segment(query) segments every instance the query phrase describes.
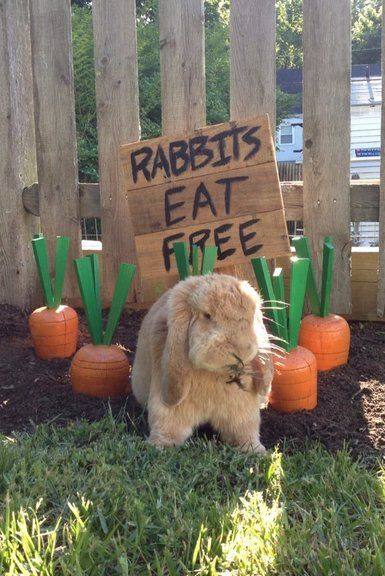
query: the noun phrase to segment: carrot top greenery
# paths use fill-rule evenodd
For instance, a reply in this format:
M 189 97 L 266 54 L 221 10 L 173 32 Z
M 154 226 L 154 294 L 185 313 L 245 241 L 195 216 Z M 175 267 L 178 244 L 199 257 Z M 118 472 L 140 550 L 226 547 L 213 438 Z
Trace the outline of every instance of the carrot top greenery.
M 199 263 L 199 248 L 196 244 L 192 246 L 190 258 L 189 256 L 186 242 L 178 242 L 173 244 L 173 247 L 175 256 L 180 279 L 183 280 L 192 275 L 201 275 L 209 273 L 213 271 L 217 256 L 217 246 L 205 246 L 203 249 L 201 263 Z
M 51 282 L 47 244 L 46 240 L 42 234 L 36 234 L 32 241 L 32 245 L 40 282 L 42 288 L 44 301 L 47 308 L 56 309 L 60 306 L 61 302 L 68 253 L 70 242 L 70 238 L 65 236 L 57 236 L 56 242 L 54 277 Z

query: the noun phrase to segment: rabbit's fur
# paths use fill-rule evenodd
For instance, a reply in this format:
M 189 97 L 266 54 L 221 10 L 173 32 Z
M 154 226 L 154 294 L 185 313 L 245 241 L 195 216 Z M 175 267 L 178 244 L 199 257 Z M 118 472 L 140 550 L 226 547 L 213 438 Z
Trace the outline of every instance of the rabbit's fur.
M 132 387 L 136 398 L 143 406 L 147 406 L 150 429 L 150 442 L 160 447 L 184 443 L 198 425 L 209 423 L 218 431 L 225 442 L 258 452 L 265 452 L 259 438 L 260 416 L 260 405 L 266 398 L 270 388 L 273 372 L 268 336 L 263 323 L 260 298 L 257 292 L 246 282 L 224 274 L 209 274 L 204 276 L 194 276 L 180 282 L 161 297 L 150 309 L 141 326 L 132 373 Z M 250 363 L 253 359 L 253 369 Z

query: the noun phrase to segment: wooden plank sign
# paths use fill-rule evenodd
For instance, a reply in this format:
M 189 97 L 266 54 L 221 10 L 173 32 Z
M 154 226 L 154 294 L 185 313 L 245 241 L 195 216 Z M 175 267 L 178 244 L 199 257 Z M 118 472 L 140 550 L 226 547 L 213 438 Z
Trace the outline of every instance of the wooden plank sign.
M 276 165 L 274 147 L 268 115 L 202 128 L 187 136 L 164 137 L 121 146 L 121 157 L 124 185 L 129 206 L 138 262 L 142 280 L 159 279 L 176 274 L 176 262 L 172 255 L 174 242 L 187 241 L 190 246 L 216 244 L 218 251 L 216 268 L 249 262 L 251 258 L 264 255 L 267 259 L 290 254 L 290 250 L 282 198 Z

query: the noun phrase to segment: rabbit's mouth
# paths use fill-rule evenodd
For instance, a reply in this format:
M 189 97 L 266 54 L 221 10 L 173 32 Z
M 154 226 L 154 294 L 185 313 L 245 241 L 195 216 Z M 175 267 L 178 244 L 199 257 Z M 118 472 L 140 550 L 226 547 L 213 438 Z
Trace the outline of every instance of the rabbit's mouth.
M 240 389 L 245 390 L 245 386 L 241 378 L 247 374 L 246 367 L 244 363 L 240 357 L 233 353 L 234 359 L 235 358 L 236 362 L 227 366 L 229 373 L 229 379 L 225 381 L 228 384 L 233 384 L 233 383 L 237 384 Z

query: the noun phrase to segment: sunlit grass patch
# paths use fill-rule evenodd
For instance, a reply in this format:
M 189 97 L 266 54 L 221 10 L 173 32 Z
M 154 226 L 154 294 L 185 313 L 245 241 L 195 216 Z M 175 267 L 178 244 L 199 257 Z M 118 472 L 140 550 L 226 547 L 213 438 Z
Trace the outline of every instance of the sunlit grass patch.
M 352 460 L 346 450 L 334 455 L 317 446 L 310 446 L 303 452 L 275 452 L 264 458 L 244 454 L 230 448 L 199 439 L 179 448 L 158 451 L 133 432 L 128 434 L 123 424 L 107 417 L 100 422 L 91 424 L 82 422 L 63 428 L 40 426 L 33 434 L 3 438 L 0 447 L 0 575 L 88 575 L 207 574 L 256 575 L 385 574 L 385 473 L 379 462 L 370 471 L 361 463 Z

